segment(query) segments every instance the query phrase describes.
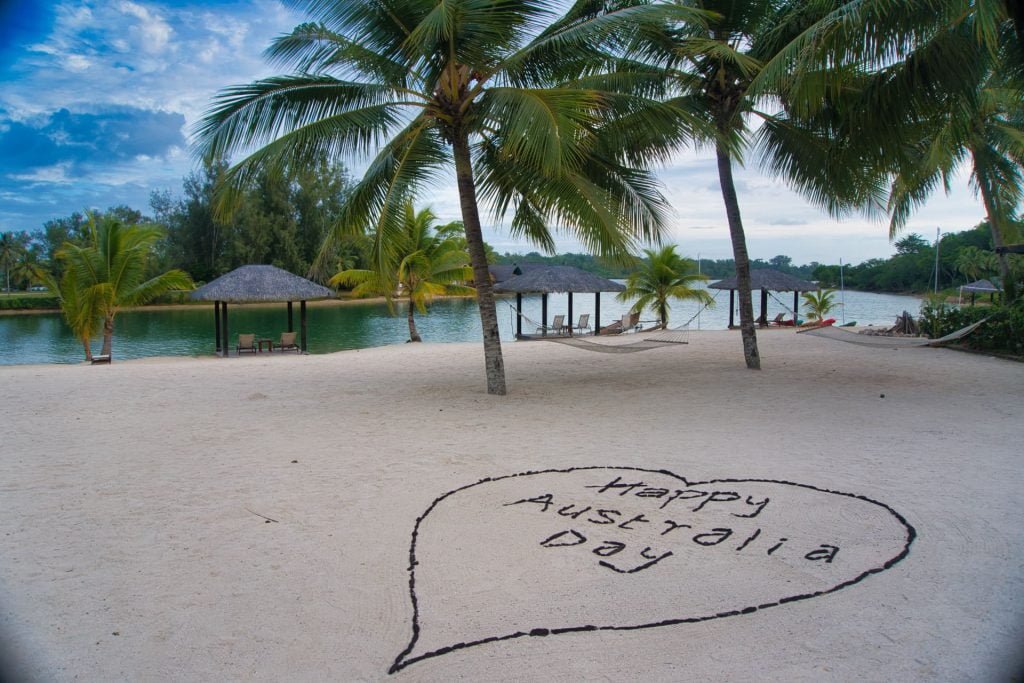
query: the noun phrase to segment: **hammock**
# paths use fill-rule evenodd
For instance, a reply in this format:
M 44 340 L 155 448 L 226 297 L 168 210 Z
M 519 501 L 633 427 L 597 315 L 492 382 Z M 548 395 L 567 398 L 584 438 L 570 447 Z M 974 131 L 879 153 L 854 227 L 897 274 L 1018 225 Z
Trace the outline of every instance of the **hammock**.
M 602 353 L 631 353 L 666 347 L 672 344 L 688 344 L 689 326 L 685 325 L 679 328 L 671 328 L 667 330 L 657 330 L 649 332 L 652 336 L 646 337 L 639 340 L 626 343 L 604 343 L 593 341 L 589 338 L 575 337 L 541 337 L 536 339 L 568 345 L 578 349 Z
M 954 341 L 966 336 L 989 319 L 986 318 L 968 326 L 936 339 L 917 337 L 895 337 L 879 335 L 866 335 L 837 328 L 832 326 L 818 327 L 797 331 L 798 334 L 807 334 L 870 347 L 879 347 L 895 349 L 935 346 Z

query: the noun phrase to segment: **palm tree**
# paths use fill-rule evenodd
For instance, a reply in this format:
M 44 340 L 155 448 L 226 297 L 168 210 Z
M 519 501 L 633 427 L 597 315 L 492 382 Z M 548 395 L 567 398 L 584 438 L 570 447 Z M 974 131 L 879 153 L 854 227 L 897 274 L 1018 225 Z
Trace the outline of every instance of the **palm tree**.
M 334 236 L 369 229 L 377 239 L 376 253 L 384 268 L 402 230 L 403 207 L 426 183 L 454 169 L 481 319 L 488 393 L 505 394 L 506 387 L 495 305 L 487 266 L 479 205 L 489 204 L 497 220 L 510 215 L 509 231 L 551 250 L 554 244 L 548 222 L 575 235 L 588 248 L 606 255 L 625 255 L 638 243 L 659 237 L 666 203 L 650 174 L 637 168 L 632 141 L 646 129 L 678 124 L 683 112 L 653 103 L 666 88 L 654 69 L 612 59 L 612 53 L 649 21 L 703 18 L 703 13 L 671 5 L 611 7 L 582 0 L 563 16 L 554 16 L 549 4 L 515 0 L 295 0 L 311 19 L 274 42 L 267 53 L 277 64 L 293 68 L 293 75 L 273 77 L 222 91 L 198 128 L 199 152 L 209 159 L 257 149 L 229 170 L 225 203 L 262 168 L 298 163 L 319 153 L 363 155 L 378 150 L 348 201 Z M 618 118 L 629 115 L 633 126 L 612 125 Z
M 960 249 L 957 254 L 955 262 L 955 268 L 971 282 L 987 276 L 993 270 L 998 268 L 993 254 L 974 246 L 968 246 Z M 995 269 L 991 267 L 996 264 Z
M 191 289 L 193 285 L 191 278 L 181 270 L 172 270 L 146 280 L 142 279 L 154 245 L 163 235 L 162 231 L 154 226 L 140 225 L 127 226 L 110 216 L 99 219 L 91 214 L 84 246 L 66 242 L 58 255 L 64 262 L 67 275 L 56 291 L 60 292 L 62 309 L 69 324 L 81 338 L 80 330 L 87 330 L 95 317 L 102 321 L 103 335 L 102 355 L 110 355 L 116 313 L 123 307 L 141 305 L 164 293 L 174 290 Z
M 675 251 L 675 245 L 669 245 L 657 250 L 643 250 L 647 258 L 640 263 L 638 269 L 631 273 L 627 279 L 625 290 L 616 296 L 621 301 L 637 300 L 631 308 L 631 313 L 639 313 L 648 308 L 653 309 L 658 317 L 660 328 L 667 329 L 669 318 L 669 299 L 692 300 L 706 306 L 713 305 L 713 299 L 705 290 L 692 287 L 695 283 L 707 281 L 707 276 L 696 273 L 696 265 L 692 260 L 681 257 Z
M 828 163 L 824 151 L 827 140 L 819 112 L 809 104 L 822 96 L 810 87 L 840 79 L 844 72 L 832 65 L 800 62 L 793 49 L 809 40 L 836 8 L 843 4 L 839 0 L 770 2 L 765 0 L 680 0 L 684 3 L 711 12 L 714 18 L 705 25 L 694 23 L 670 27 L 649 38 L 644 48 L 649 59 L 665 66 L 670 78 L 684 93 L 673 102 L 704 117 L 704 142 L 714 148 L 720 184 L 730 234 L 736 270 L 742 341 L 747 368 L 760 369 L 751 291 L 750 264 L 741 212 L 733 175 L 734 162 L 742 162 L 744 152 L 754 148 L 766 170 L 782 177 L 816 204 L 837 215 L 865 202 L 864 183 L 859 181 L 856 169 Z M 751 124 L 753 119 L 760 121 L 760 128 Z
M 891 216 L 889 236 L 894 237 L 904 227 L 913 210 L 922 205 L 940 184 L 948 191 L 957 169 L 969 164 L 973 188 L 981 195 L 996 248 L 1017 237 L 1011 221 L 1021 201 L 1024 174 L 1024 43 L 1020 39 L 1022 13 L 1017 3 L 962 0 L 894 3 L 889 0 L 849 0 L 819 24 L 817 30 L 786 51 L 786 58 L 799 59 L 800 50 L 820 61 L 859 65 L 855 75 L 849 68 L 844 77 L 846 90 L 822 93 L 842 122 L 833 132 L 839 154 L 831 162 L 859 169 L 862 178 L 861 189 L 888 185 L 889 196 L 883 205 Z M 1016 286 L 1008 258 L 1000 254 L 999 265 L 1009 301 L 1014 299 Z M 787 76 L 779 67 L 764 81 L 782 82 Z
M 51 274 L 45 274 L 44 279 L 50 292 L 58 296 L 62 314 L 75 337 L 83 344 L 85 361 L 93 361 L 91 341 L 102 325 L 103 317 L 97 309 L 98 298 L 90 296 L 87 288 L 79 287 L 75 270 L 69 270 L 64 272 L 59 281 Z
M 5 273 L 6 287 L 5 291 L 9 294 L 11 293 L 11 278 L 18 262 L 22 255 L 26 250 L 27 235 L 23 233 L 4 232 L 0 234 L 0 269 Z
M 329 281 L 332 286 L 342 285 L 352 287 L 354 296 L 384 296 L 393 315 L 396 292 L 408 299 L 407 320 L 411 342 L 420 342 L 421 338 L 417 331 L 414 318 L 414 310 L 425 313 L 427 304 L 440 295 L 466 295 L 474 293 L 473 289 L 461 284 L 473 278 L 468 255 L 453 239 L 444 237 L 451 234 L 450 226 L 443 226 L 447 232 L 434 231 L 435 216 L 428 208 L 417 212 L 409 201 L 405 208 L 402 234 L 395 237 L 395 250 L 388 253 L 388 266 L 382 269 L 350 269 L 339 272 Z M 380 260 L 373 258 L 373 264 L 379 264 Z
M 979 48 L 974 62 L 983 72 L 978 74 L 976 90 L 967 94 L 952 93 L 934 113 L 913 122 L 918 132 L 914 145 L 903 147 L 911 151 L 896 173 L 892 188 L 891 206 L 893 214 L 890 233 L 895 234 L 904 227 L 913 209 L 923 204 L 934 189 L 941 184 L 948 190 L 951 179 L 961 165 L 969 164 L 972 186 L 981 196 L 991 231 L 993 245 L 997 249 L 999 268 L 1008 302 L 1016 300 L 1016 284 L 1007 255 L 998 252 L 1000 247 L 1019 238 L 1014 229 L 1013 218 L 1024 194 L 1024 105 L 1019 84 L 1008 83 L 1001 63 Z
M 807 315 L 810 320 L 819 322 L 824 320 L 825 318 L 837 305 L 834 300 L 836 291 L 831 289 L 806 292 L 802 294 L 807 310 Z

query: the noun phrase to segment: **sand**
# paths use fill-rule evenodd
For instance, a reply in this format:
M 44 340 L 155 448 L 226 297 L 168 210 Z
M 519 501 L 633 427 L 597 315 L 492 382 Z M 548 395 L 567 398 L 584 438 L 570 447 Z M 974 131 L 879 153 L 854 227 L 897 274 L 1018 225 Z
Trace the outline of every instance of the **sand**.
M 736 332 L 693 332 L 689 343 L 633 354 L 596 354 L 547 343 L 505 343 L 509 396 L 486 396 L 479 344 L 412 344 L 316 356 L 260 355 L 238 359 L 152 359 L 101 366 L 13 366 L 0 368 L 4 419 L 0 473 L 0 626 L 7 677 L 41 681 L 306 680 L 996 680 L 1018 670 L 1024 633 L 1024 466 L 1024 364 L 944 349 L 872 349 L 780 331 L 759 335 L 764 370 L 745 370 Z

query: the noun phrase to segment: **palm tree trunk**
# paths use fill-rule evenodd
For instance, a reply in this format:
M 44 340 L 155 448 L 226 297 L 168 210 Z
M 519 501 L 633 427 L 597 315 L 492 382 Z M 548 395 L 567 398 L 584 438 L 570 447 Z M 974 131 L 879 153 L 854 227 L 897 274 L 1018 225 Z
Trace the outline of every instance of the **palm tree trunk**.
M 91 338 L 86 337 L 81 340 L 83 344 L 85 357 L 85 361 L 92 362 L 93 358 L 91 351 Z
M 422 342 L 421 338 L 418 334 L 414 319 L 414 306 L 411 298 L 408 305 L 407 319 L 410 337 L 410 342 Z
M 111 356 L 112 336 L 114 328 L 114 317 L 112 316 L 105 316 L 103 330 L 103 343 L 101 351 L 101 355 L 106 356 Z
M 1002 224 L 1001 219 L 1002 214 L 998 209 L 997 203 L 987 178 L 982 178 L 978 183 L 986 210 L 992 236 L 993 246 L 997 250 L 1004 245 L 1001 228 Z M 997 256 L 1004 294 L 1004 302 L 1013 303 L 1017 299 L 1016 285 L 1009 267 L 1009 260 L 1006 254 L 997 252 Z
M 452 142 L 458 189 L 468 250 L 473 271 L 483 334 L 487 388 L 489 394 L 506 395 L 506 383 L 495 304 L 485 252 L 475 191 L 468 137 L 464 131 L 457 131 Z
M 754 324 L 749 260 L 739 206 L 732 174 L 730 155 L 721 141 L 715 145 L 721 189 L 728 219 L 736 269 L 739 304 L 741 334 L 746 364 L 749 369 L 760 369 L 760 361 Z

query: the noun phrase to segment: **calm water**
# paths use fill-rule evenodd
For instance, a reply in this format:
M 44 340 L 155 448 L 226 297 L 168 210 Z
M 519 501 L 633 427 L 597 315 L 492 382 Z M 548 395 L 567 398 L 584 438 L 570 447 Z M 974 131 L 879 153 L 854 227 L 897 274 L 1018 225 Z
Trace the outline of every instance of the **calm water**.
M 112 350 L 116 359 L 179 355 L 183 356 L 210 355 L 214 350 L 213 305 L 171 310 L 162 308 L 118 314 Z M 327 353 L 341 350 L 404 343 L 408 336 L 404 305 L 399 306 L 395 317 L 389 315 L 384 304 L 360 303 L 342 306 L 308 306 L 309 352 Z M 45 363 L 81 363 L 84 352 L 58 314 L 0 315 L 0 364 Z M 451 342 L 480 341 L 481 332 L 475 300 L 455 299 L 436 302 L 425 316 L 417 315 L 417 327 L 425 342 Z M 834 317 L 860 323 L 889 326 L 904 309 L 916 315 L 921 301 L 912 297 L 846 291 L 844 308 L 833 313 Z M 229 330 L 233 344 L 240 332 L 276 339 L 287 327 L 286 305 L 272 306 L 229 306 Z M 728 292 L 719 292 L 715 307 L 706 309 L 695 319 L 699 306 L 691 302 L 677 303 L 670 314 L 670 327 L 692 320 L 691 329 L 726 329 L 728 322 Z M 502 340 L 514 339 L 514 299 L 498 301 L 498 316 Z M 603 294 L 601 300 L 602 325 L 620 318 L 629 306 L 615 300 L 615 294 Z M 593 326 L 594 294 L 574 295 L 573 316 L 590 313 Z M 769 319 L 792 306 L 792 295 L 780 294 L 769 298 Z M 541 320 L 541 297 L 524 297 L 523 314 L 534 321 Z M 549 320 L 555 315 L 567 313 L 567 295 L 550 295 L 548 307 Z M 523 321 L 524 332 L 532 333 L 538 323 Z M 759 295 L 755 291 L 755 316 L 759 313 Z M 98 354 L 101 340 L 94 340 L 93 352 Z M 298 304 L 294 310 L 296 330 L 298 326 Z

